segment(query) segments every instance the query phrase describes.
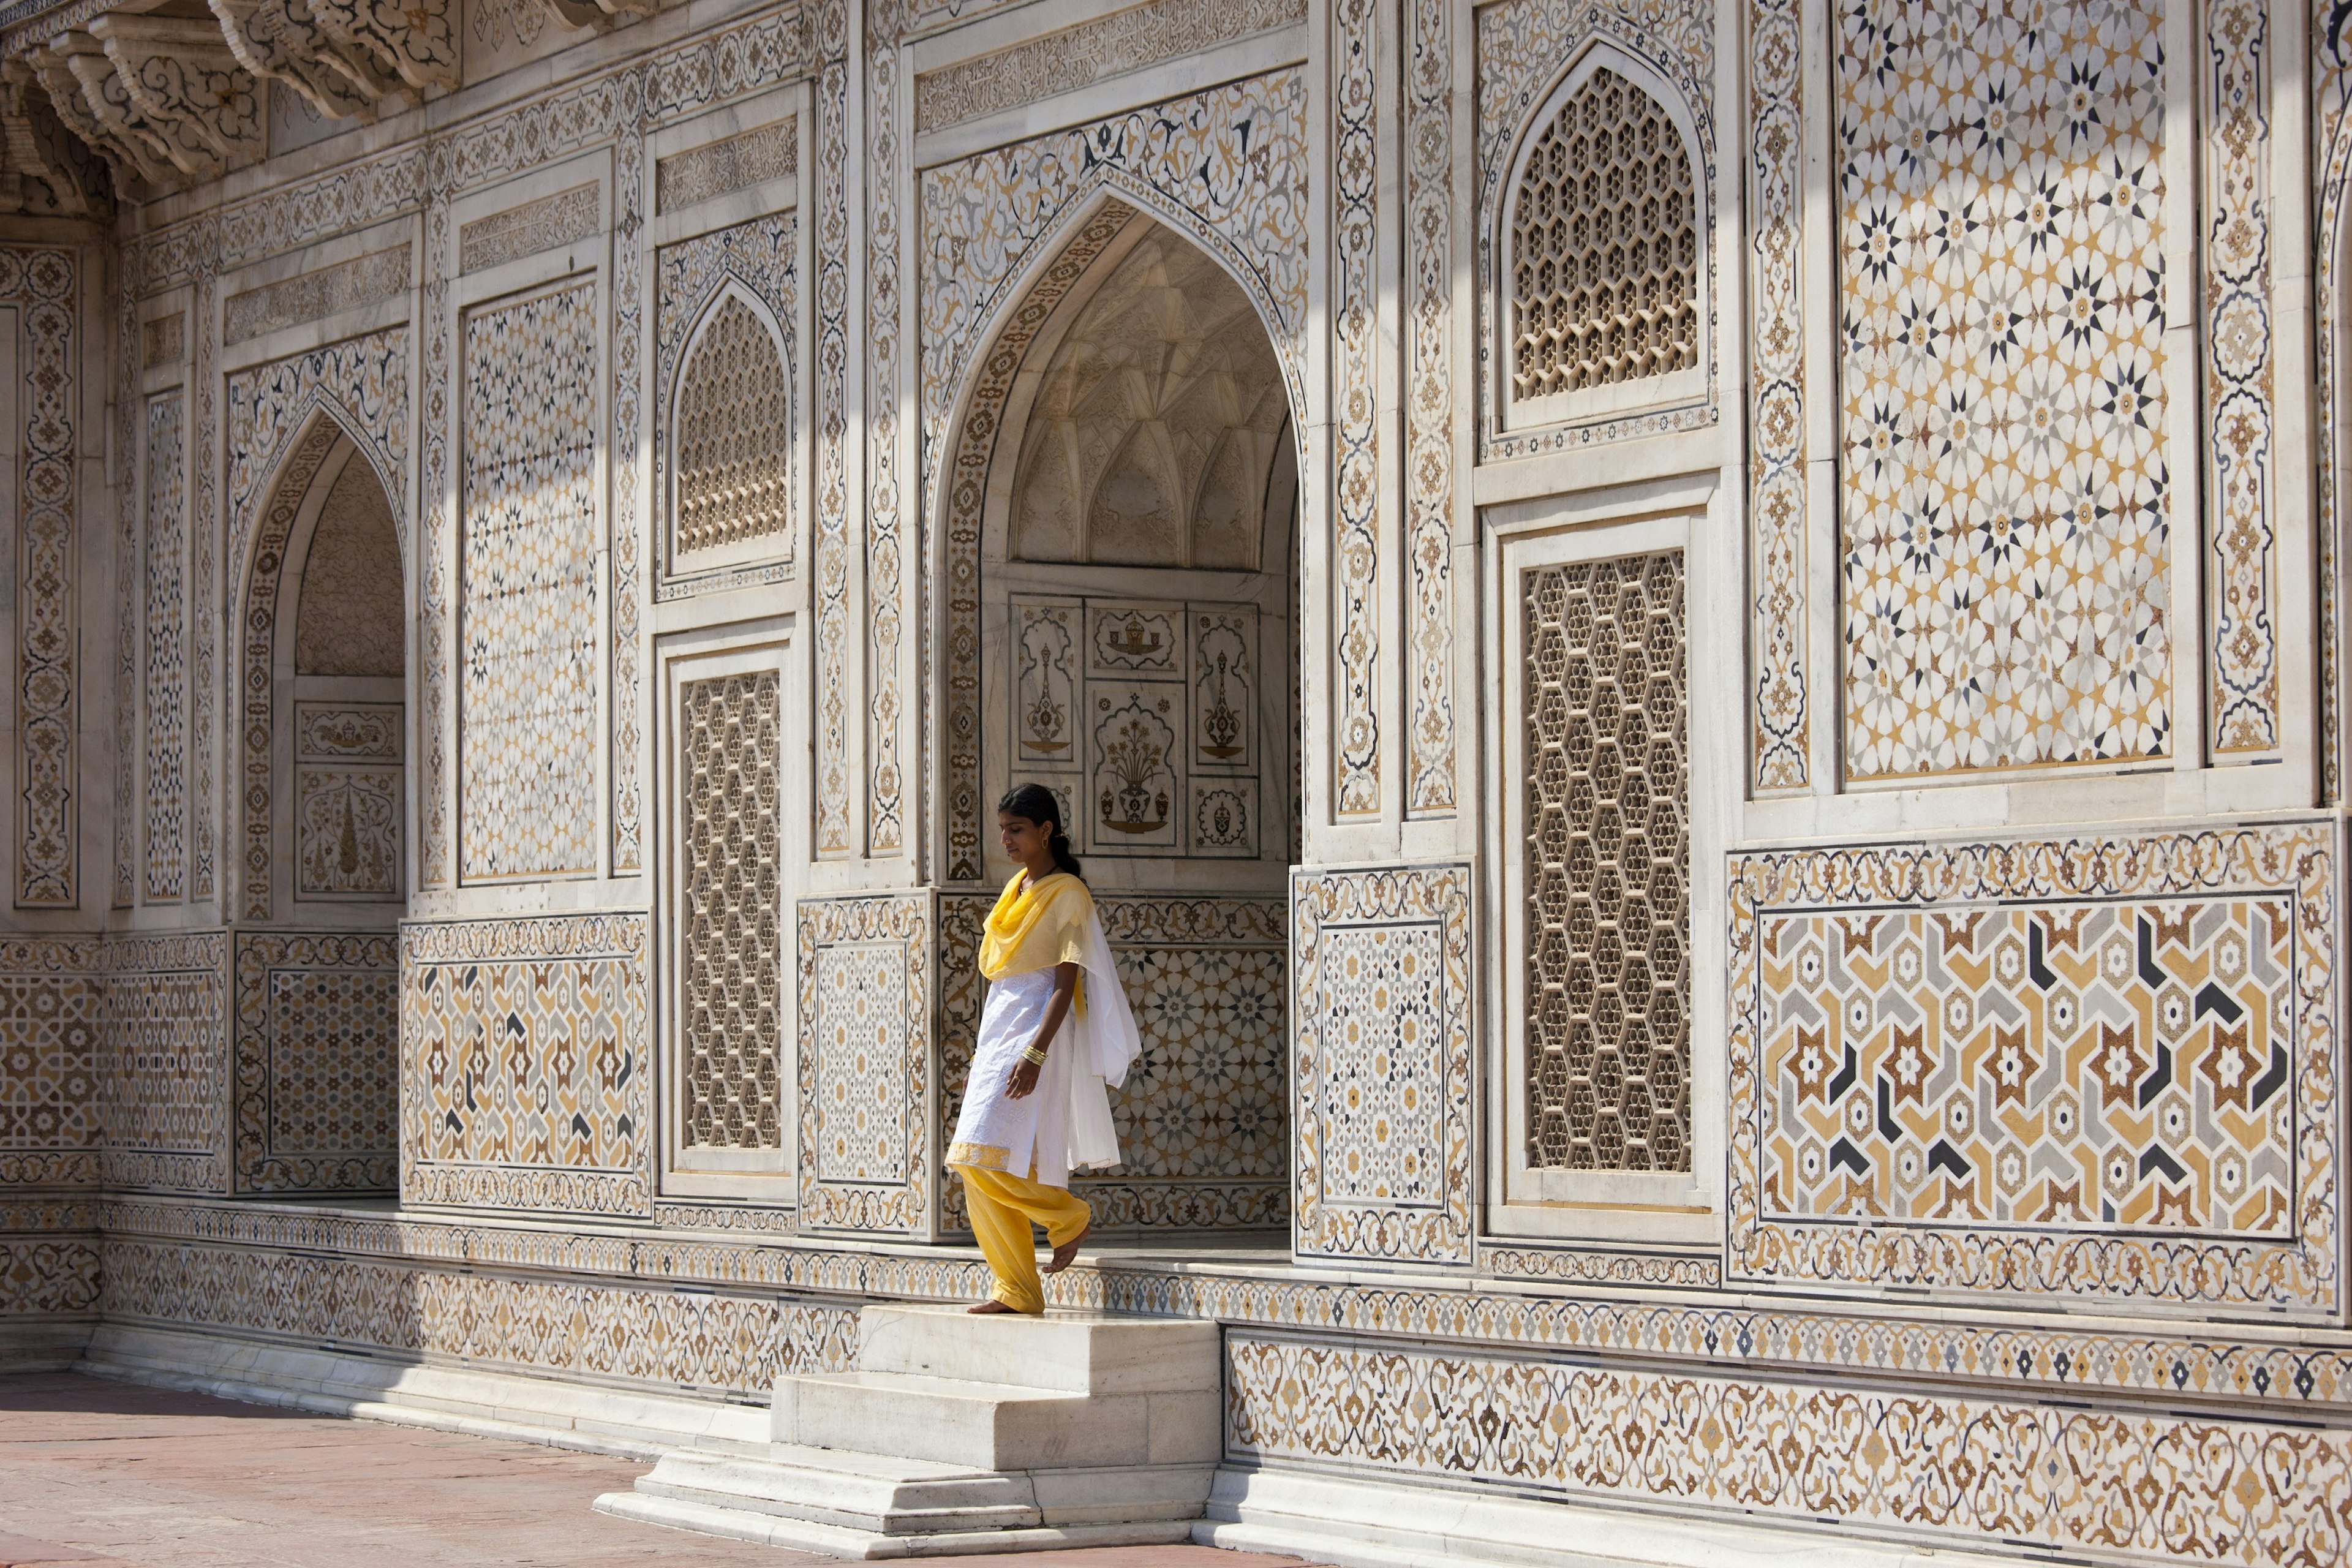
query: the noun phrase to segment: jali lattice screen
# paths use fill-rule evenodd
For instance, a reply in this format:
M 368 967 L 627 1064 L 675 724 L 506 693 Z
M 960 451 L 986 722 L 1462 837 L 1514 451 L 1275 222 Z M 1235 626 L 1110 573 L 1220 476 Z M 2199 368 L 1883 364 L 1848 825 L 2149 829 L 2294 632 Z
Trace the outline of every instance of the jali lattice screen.
M 791 486 L 791 413 L 788 384 L 775 339 L 742 300 L 729 294 L 720 302 L 687 366 L 677 408 L 677 550 L 683 554 L 786 532 Z
M 1687 747 L 1684 554 L 1668 552 L 1543 567 L 1524 574 L 1526 911 L 1530 951 L 1525 977 L 1528 1164 L 1537 1168 L 1629 1172 L 1689 1171 Z
M 1638 86 L 1606 68 L 1594 70 L 1541 133 L 1524 167 L 1512 209 L 1511 367 L 1514 395 L 1522 401 L 1663 374 L 1697 364 L 1697 273 L 1701 252 L 1691 163 L 1681 131 L 1658 102 Z
M 781 682 L 772 669 L 688 683 L 682 692 L 680 794 L 684 812 L 681 1033 L 685 1070 L 684 1141 L 688 1146 L 768 1149 L 781 1147 L 780 1023 L 782 972 L 778 764 Z

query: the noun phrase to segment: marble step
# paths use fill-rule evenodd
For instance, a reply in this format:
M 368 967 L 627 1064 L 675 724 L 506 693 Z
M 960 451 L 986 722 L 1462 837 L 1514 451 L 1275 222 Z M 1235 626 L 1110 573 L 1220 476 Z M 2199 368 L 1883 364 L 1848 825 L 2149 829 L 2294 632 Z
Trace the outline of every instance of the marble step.
M 850 1529 L 684 1500 L 624 1492 L 597 1498 L 594 1509 L 611 1516 L 694 1532 L 856 1561 L 869 1561 L 1182 1543 L 1191 1540 L 1193 1520 L 1110 1524 L 944 1531 L 917 1534 L 890 1534 Z
M 668 1454 L 629 1491 L 598 1498 L 599 1511 L 677 1528 L 859 1559 L 1181 1542 L 1202 1513 L 1222 1450 L 1222 1352 L 1216 1324 L 1085 1315 L 971 1317 L 960 1309 L 874 1305 L 862 1310 L 856 1371 L 780 1377 L 772 1394 L 770 1451 L 751 1457 L 688 1450 Z
M 635 1485 L 637 1494 L 721 1506 L 836 1528 L 897 1534 L 1038 1527 L 1045 1521 L 1025 1477 L 914 1461 L 881 1461 L 868 1456 L 776 1445 L 765 1459 L 684 1452 L 666 1456 Z
M 857 1370 L 1087 1394 L 1118 1394 L 1193 1391 L 1217 1388 L 1221 1373 L 1221 1332 L 1216 1323 L 1053 1312 L 1040 1318 L 970 1314 L 961 1306 L 871 1305 L 861 1310 Z
M 893 1373 L 859 1372 L 780 1378 L 772 1402 L 773 1441 L 793 1446 L 851 1450 L 897 1458 L 962 1464 L 991 1471 L 1214 1461 L 1219 1439 L 1220 1397 L 1215 1390 L 1090 1395 Z

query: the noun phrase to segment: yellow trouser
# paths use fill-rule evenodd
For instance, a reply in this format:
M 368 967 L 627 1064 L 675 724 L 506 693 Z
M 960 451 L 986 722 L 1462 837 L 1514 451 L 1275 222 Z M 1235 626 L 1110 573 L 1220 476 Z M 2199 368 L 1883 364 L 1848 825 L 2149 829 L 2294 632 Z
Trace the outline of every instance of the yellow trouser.
M 1040 1314 L 1045 1306 L 1032 1225 L 1044 1227 L 1052 1245 L 1057 1247 L 1085 1233 L 1091 1219 L 1088 1205 L 1067 1191 L 1007 1172 L 958 1165 L 965 1185 L 967 1205 L 976 1238 L 997 1279 L 992 1298 L 1023 1314 Z

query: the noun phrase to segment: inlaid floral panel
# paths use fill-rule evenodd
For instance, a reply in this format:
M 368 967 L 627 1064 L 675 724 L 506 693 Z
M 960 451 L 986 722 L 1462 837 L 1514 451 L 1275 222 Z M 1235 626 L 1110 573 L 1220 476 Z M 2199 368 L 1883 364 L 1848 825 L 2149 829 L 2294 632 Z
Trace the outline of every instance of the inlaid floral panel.
M 121 1237 L 105 1243 L 102 1310 L 110 1320 L 185 1329 L 226 1329 L 301 1345 L 459 1360 L 495 1370 L 625 1382 L 671 1396 L 684 1391 L 762 1400 L 786 1373 L 842 1373 L 855 1364 L 857 1317 L 852 1308 L 755 1293 L 681 1292 L 662 1286 L 597 1280 L 531 1279 L 417 1266 L 405 1260 L 319 1256 Z
M 16 532 L 16 764 L 17 836 L 14 901 L 18 907 L 72 908 L 79 902 L 79 750 L 76 739 L 79 543 L 75 458 L 79 387 L 76 331 L 79 306 L 75 256 L 68 251 L 0 247 L 0 300 L 16 307 L 22 352 Z
M 1659 1297 L 1657 1287 L 1710 1283 L 1704 1273 L 1674 1268 L 1670 1253 L 1588 1252 L 1596 1267 L 1558 1275 L 1643 1291 L 1528 1289 L 1518 1261 L 1493 1266 L 1504 1282 L 1276 1272 L 1193 1259 L 1098 1268 L 1084 1260 L 1049 1283 L 1056 1304 L 1153 1315 L 1215 1318 L 1239 1325 L 1465 1342 L 1549 1358 L 1704 1359 L 1751 1381 L 1836 1381 L 1992 1394 L 2007 1404 L 2058 1396 L 2074 1405 L 2222 1406 L 2303 1423 L 2336 1422 L 2352 1405 L 2352 1352 L 2299 1333 L 2219 1331 L 2207 1323 L 2116 1323 L 2021 1314 L 1967 1314 L 1888 1303 Z M 632 1227 L 484 1226 L 465 1214 L 373 1215 L 343 1208 L 204 1205 L 127 1194 L 102 1208 L 108 1232 L 185 1245 L 249 1247 L 517 1269 L 782 1295 L 812 1291 L 963 1300 L 985 1290 L 986 1264 L 968 1253 L 921 1247 L 873 1250 L 801 1245 L 772 1234 L 648 1237 Z M 86 1199 L 0 1200 L 0 1230 L 92 1230 L 99 1212 Z
M 803 1227 L 928 1237 L 936 1226 L 935 1161 L 930 1126 L 935 1103 L 928 1026 L 932 999 L 933 896 L 921 893 L 801 900 L 797 916 L 798 994 L 799 1191 Z
M 356 767 L 299 763 L 295 769 L 295 814 L 296 890 L 299 897 L 397 899 L 402 891 L 402 773 L 396 766 Z
M 144 616 L 143 705 L 145 713 L 143 897 L 150 901 L 175 901 L 186 889 L 189 752 L 187 640 L 188 535 L 184 493 L 185 399 L 177 390 L 147 400 L 144 437 Z
M 14 1235 L 0 1233 L 0 1318 L 89 1313 L 100 1300 L 100 1251 L 97 1237 L 76 1236 Z
M 1474 1202 L 1471 1139 L 1473 991 L 1470 868 L 1457 864 L 1297 871 L 1291 889 L 1293 1016 L 1297 1106 L 1294 1247 L 1303 1256 L 1465 1265 L 1471 1261 Z
M 2206 118 L 2204 242 L 2207 430 L 2210 445 L 2213 559 L 2210 742 L 2216 754 L 2239 756 L 2273 751 L 2281 742 L 2281 701 L 2275 570 L 2275 347 L 2273 341 L 2273 228 L 2271 30 L 2268 9 L 2257 0 L 2218 0 L 2202 7 L 2201 114 Z
M 1227 1337 L 1227 1454 L 1234 1461 L 1294 1463 L 1564 1501 L 1736 1512 L 1958 1548 L 2008 1552 L 2023 1546 L 2106 1562 L 2192 1561 L 2279 1568 L 2341 1561 L 2352 1537 L 2339 1502 L 2352 1488 L 2352 1439 L 2345 1432 L 2141 1409 L 2057 1407 L 1937 1393 L 1759 1382 L 1711 1373 L 1670 1373 L 1400 1345 L 1334 1344 L 1234 1332 Z

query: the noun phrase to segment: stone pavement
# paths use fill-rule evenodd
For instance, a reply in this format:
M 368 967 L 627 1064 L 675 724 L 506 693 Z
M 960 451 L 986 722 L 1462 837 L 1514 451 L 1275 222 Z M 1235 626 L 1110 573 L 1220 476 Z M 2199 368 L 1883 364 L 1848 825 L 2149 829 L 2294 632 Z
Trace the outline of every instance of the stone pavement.
M 65 1563 L 87 1568 L 555 1568 L 659 1564 L 666 1568 L 800 1568 L 832 1561 L 606 1518 L 589 1510 L 598 1493 L 628 1488 L 645 1463 L 382 1423 L 340 1419 L 67 1373 L 0 1375 L 0 1568 Z M 1013 1568 L 1291 1568 L 1287 1560 L 1180 1545 L 929 1561 Z

